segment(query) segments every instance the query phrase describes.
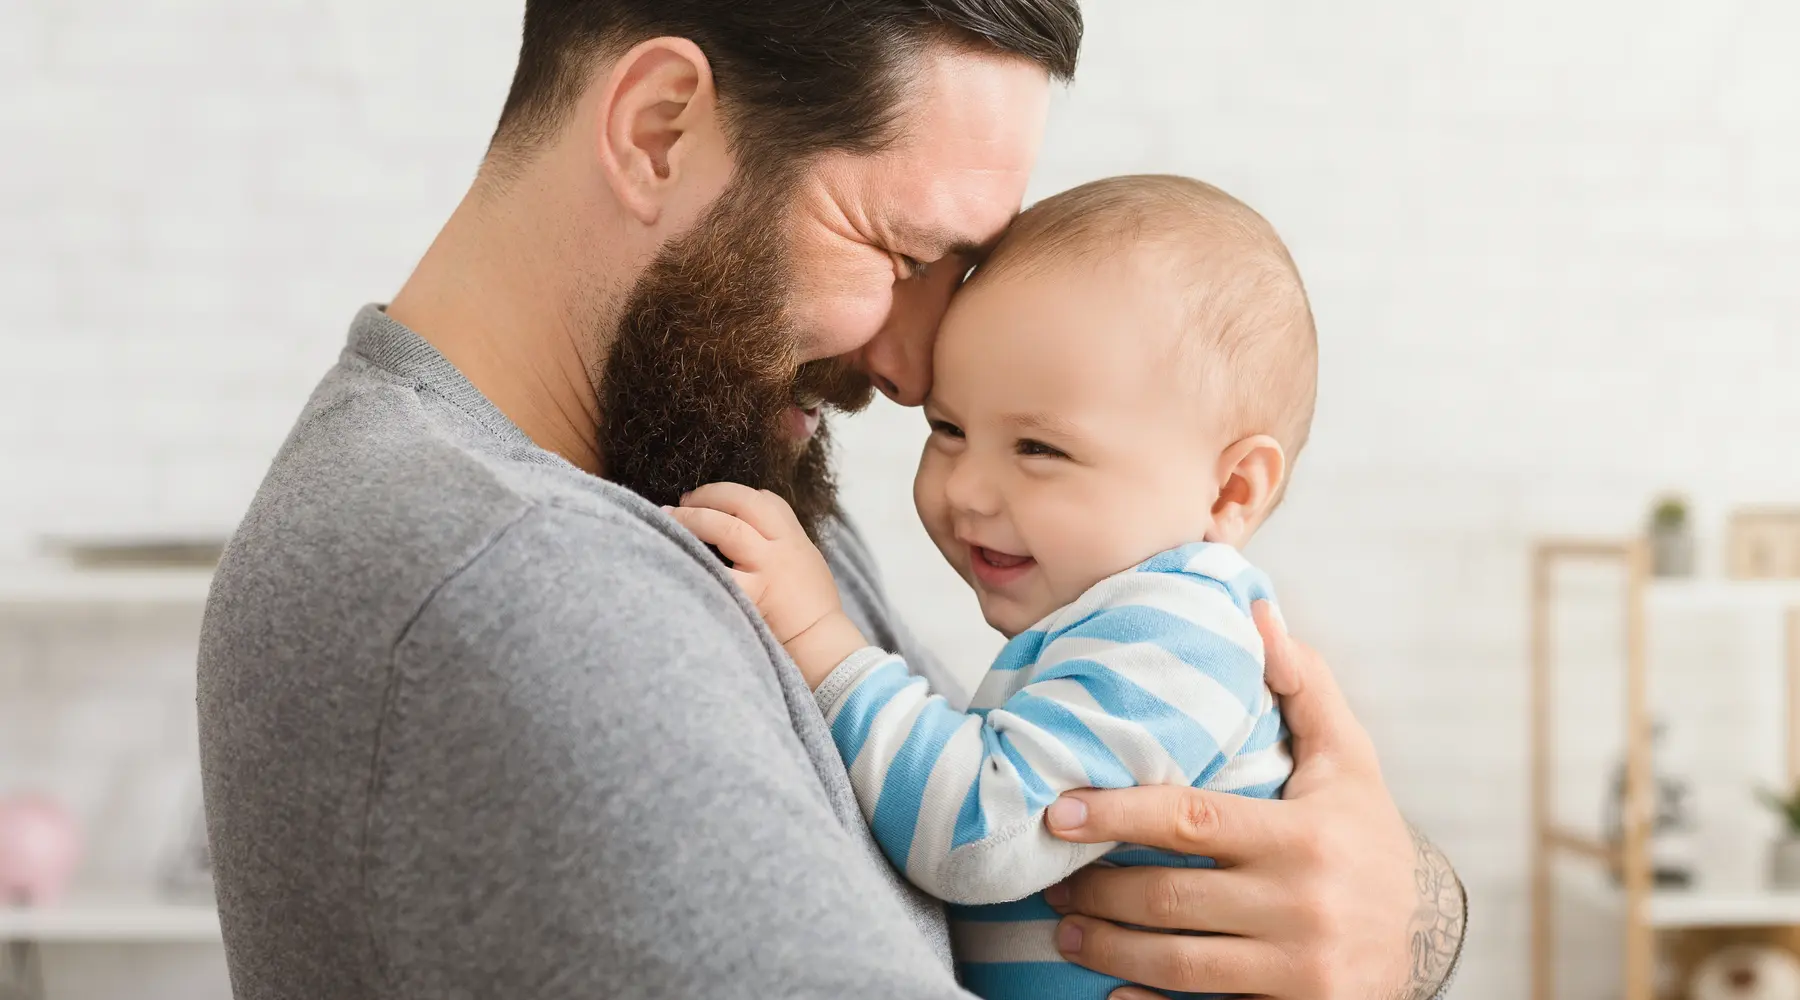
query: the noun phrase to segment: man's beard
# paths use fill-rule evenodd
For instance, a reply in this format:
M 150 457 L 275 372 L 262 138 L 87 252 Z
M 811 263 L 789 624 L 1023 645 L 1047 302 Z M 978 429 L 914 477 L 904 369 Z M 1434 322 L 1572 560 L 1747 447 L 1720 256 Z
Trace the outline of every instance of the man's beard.
M 811 439 L 797 442 L 789 430 L 791 404 L 823 405 L 851 413 L 865 407 L 874 395 L 868 378 L 837 358 L 797 363 L 801 339 L 785 315 L 794 271 L 783 221 L 790 217 L 792 183 L 736 181 L 691 232 L 665 245 L 635 284 L 621 311 L 613 341 L 598 376 L 602 403 L 601 445 L 605 476 L 660 505 L 676 505 L 683 494 L 709 482 L 728 481 L 773 491 L 784 498 L 816 541 L 821 522 L 837 513 L 836 486 L 830 465 L 828 431 L 823 417 Z

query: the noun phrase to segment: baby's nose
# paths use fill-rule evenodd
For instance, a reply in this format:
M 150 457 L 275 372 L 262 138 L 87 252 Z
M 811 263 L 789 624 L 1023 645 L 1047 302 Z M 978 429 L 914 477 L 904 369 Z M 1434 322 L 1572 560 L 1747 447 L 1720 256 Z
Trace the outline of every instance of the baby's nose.
M 946 482 L 946 499 L 954 510 L 972 515 L 991 516 L 999 510 L 998 494 L 975 462 L 965 461 L 958 464 Z

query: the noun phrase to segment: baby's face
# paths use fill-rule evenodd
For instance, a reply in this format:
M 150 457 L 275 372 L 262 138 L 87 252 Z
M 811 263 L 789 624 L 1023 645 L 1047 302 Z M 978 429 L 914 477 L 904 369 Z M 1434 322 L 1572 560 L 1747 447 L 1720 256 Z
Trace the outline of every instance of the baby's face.
M 1172 362 L 1182 308 L 1146 260 L 1116 258 L 1108 263 L 1058 266 L 1041 273 L 1009 271 L 973 283 L 953 300 L 935 347 L 933 391 L 924 408 L 932 429 L 915 480 L 914 499 L 925 527 L 946 558 L 975 590 L 988 623 L 1008 636 L 1022 632 L 1102 579 L 1166 549 L 1204 538 L 1212 527 L 1211 508 L 1220 491 L 1218 461 L 1226 445 L 1206 404 Z

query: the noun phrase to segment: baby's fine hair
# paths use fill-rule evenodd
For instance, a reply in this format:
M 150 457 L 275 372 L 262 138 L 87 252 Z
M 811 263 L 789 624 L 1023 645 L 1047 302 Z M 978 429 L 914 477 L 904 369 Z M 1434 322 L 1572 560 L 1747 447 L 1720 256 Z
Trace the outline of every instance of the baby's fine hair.
M 1166 265 L 1176 293 L 1185 296 L 1187 322 L 1181 346 L 1185 361 L 1197 365 L 1206 392 L 1224 392 L 1237 435 L 1270 433 L 1282 446 L 1290 466 L 1310 435 L 1317 387 L 1317 337 L 1309 303 L 1297 266 L 1272 226 L 1256 211 L 1212 185 L 1175 175 L 1129 175 L 1091 182 L 1042 200 L 1020 215 L 970 280 L 977 283 L 1010 272 L 1031 271 L 1073 262 L 1093 262 L 1122 253 L 1151 248 Z

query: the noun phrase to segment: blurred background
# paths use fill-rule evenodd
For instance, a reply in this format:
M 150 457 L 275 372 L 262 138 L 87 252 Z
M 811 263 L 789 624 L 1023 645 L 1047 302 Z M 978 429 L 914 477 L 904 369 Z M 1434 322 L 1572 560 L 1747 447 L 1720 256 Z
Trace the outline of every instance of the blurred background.
M 1752 793 L 1788 781 L 1787 611 L 1800 586 L 1738 579 L 1800 574 L 1794 530 L 1800 479 L 1800 6 L 1783 0 L 1520 0 L 1505 4 L 1092 0 L 1078 81 L 1057 97 L 1030 199 L 1109 173 L 1178 171 L 1214 182 L 1259 208 L 1285 236 L 1309 284 L 1323 344 L 1317 427 L 1285 506 L 1251 551 L 1278 582 L 1292 627 L 1325 652 L 1378 745 L 1401 808 L 1456 861 L 1473 906 L 1459 1000 L 1531 996 L 1533 927 L 1548 928 L 1557 997 L 1637 997 L 1630 929 L 1655 924 L 1654 988 L 1698 1000 L 1800 998 L 1800 968 L 1774 951 L 1719 951 L 1800 919 L 1775 863 L 1792 834 Z M 198 842 L 192 660 L 204 569 L 118 569 L 121 563 L 179 564 L 233 527 L 312 385 L 335 358 L 355 309 L 395 291 L 470 182 L 510 79 L 521 9 L 519 0 L 13 0 L 0 6 L 0 837 L 0 880 L 68 884 L 58 905 L 0 910 L 0 996 L 222 998 L 229 995 Z M 924 420 L 883 402 L 840 431 L 848 505 L 880 552 L 892 594 L 914 627 L 947 659 L 977 672 L 1000 644 L 916 524 L 908 491 Z M 1655 723 L 1653 854 L 1662 891 L 1629 908 L 1606 870 L 1617 855 L 1617 773 L 1629 740 Z M 1544 564 L 1556 590 L 1533 602 L 1533 551 L 1544 538 L 1630 539 L 1655 539 L 1641 631 L 1630 631 L 1631 575 L 1603 557 Z M 1537 920 L 1529 904 L 1534 843 L 1562 844 Z M 1556 660 L 1537 699 L 1529 679 L 1534 606 Z M 1649 695 L 1630 715 L 1625 680 L 1634 635 L 1648 662 Z M 1533 721 L 1548 738 L 1537 760 L 1546 812 L 1533 822 Z

